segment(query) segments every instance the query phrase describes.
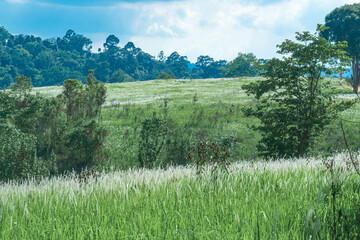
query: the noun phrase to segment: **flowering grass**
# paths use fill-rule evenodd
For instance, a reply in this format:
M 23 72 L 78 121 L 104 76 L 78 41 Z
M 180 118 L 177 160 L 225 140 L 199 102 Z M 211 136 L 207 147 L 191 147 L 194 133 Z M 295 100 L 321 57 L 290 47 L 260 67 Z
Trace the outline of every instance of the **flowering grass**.
M 308 159 L 278 160 L 271 162 L 241 162 L 230 165 L 229 173 L 213 173 L 206 171 L 201 176 L 197 176 L 193 167 L 170 167 L 166 169 L 134 169 L 126 171 L 116 171 L 83 181 L 71 175 L 52 179 L 45 179 L 40 181 L 30 180 L 21 184 L 9 183 L 0 186 L 0 239 L 7 239 L 332 239 L 332 221 L 331 183 L 334 179 L 327 169 L 327 162 L 312 158 Z M 360 239 L 360 225 L 360 201 L 359 176 L 355 175 L 346 163 L 347 155 L 339 154 L 334 157 L 336 164 L 336 182 L 340 190 L 336 197 L 336 217 L 340 219 L 337 231 L 338 237 L 346 239 Z M 340 209 L 343 216 L 337 216 Z

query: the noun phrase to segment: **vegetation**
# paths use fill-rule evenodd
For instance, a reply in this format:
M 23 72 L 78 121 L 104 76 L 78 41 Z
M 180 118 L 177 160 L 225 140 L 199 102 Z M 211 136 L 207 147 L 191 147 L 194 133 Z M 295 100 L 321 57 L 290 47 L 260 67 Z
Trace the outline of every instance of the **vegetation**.
M 248 76 L 252 76 L 252 77 L 260 75 L 259 69 L 258 68 L 260 64 L 260 62 L 253 53 L 248 53 L 246 54 L 242 53 L 238 53 L 238 55 L 234 60 L 229 62 L 226 69 L 224 69 L 224 71 L 223 75 L 226 77 L 237 77 Z
M 111 34 L 97 54 L 91 52 L 91 40 L 71 30 L 62 38 L 44 40 L 31 36 L 9 34 L 4 28 L 0 28 L 0 83 L 9 86 L 0 92 L 0 239 L 118 239 L 122 238 L 177 239 L 360 239 L 359 145 L 360 125 L 352 120 L 359 118 L 359 105 L 346 82 L 323 76 L 343 71 L 352 56 L 352 64 L 357 72 L 357 55 L 352 51 L 354 43 L 339 42 L 335 15 L 341 17 L 346 6 L 326 17 L 331 29 L 319 25 L 315 35 L 305 32 L 296 34 L 296 41 L 287 40 L 278 46 L 283 58 L 260 62 L 252 53 L 240 54 L 232 62 L 216 61 L 208 56 L 200 56 L 195 64 L 191 64 L 186 57 L 174 52 L 167 58 L 162 51 L 156 59 L 129 42 L 122 48 L 118 46 L 120 39 Z M 58 87 L 34 88 L 33 85 L 64 84 Z M 101 81 L 96 79 L 93 70 L 88 71 L 87 79 L 82 76 L 87 69 L 95 69 Z M 157 75 L 157 80 L 140 83 L 136 80 L 154 79 Z M 350 5 L 349 10 L 355 12 L 357 5 Z M 221 76 L 242 78 L 212 79 Z M 17 75 L 22 71 L 32 78 Z M 184 80 L 195 77 L 208 79 L 198 80 Z M 358 81 L 356 72 L 352 84 Z
M 316 138 L 330 122 L 334 118 L 342 111 L 350 107 L 355 102 L 351 101 L 335 101 L 335 94 L 325 90 L 330 87 L 330 83 L 323 78 L 321 73 L 331 74 L 342 71 L 342 66 L 337 59 L 346 60 L 344 49 L 347 43 L 330 44 L 323 38 L 318 36 L 323 27 L 319 27 L 318 32 L 312 36 L 309 32 L 297 33 L 296 38 L 297 42 L 287 40 L 280 45 L 278 53 L 285 55 L 282 59 L 271 59 L 264 66 L 264 75 L 266 79 L 254 82 L 243 87 L 248 93 L 254 95 L 257 100 L 255 105 L 246 109 L 244 114 L 257 118 L 261 121 L 261 125 L 256 125 L 252 128 L 261 132 L 262 137 L 258 145 L 260 154 L 268 158 L 303 156 L 307 153 Z
M 62 85 L 65 79 L 76 79 L 85 84 L 87 71 L 93 68 L 98 79 L 102 82 L 114 83 L 121 82 L 141 81 L 167 77 L 176 78 L 219 78 L 227 67 L 227 62 L 224 60 L 216 61 L 212 58 L 208 56 L 200 56 L 195 64 L 190 64 L 186 56 L 181 56 L 175 51 L 167 57 L 161 51 L 157 59 L 134 45 L 131 41 L 123 47 L 119 46 L 120 40 L 114 35 L 109 35 L 106 41 L 103 45 L 103 49 L 100 48 L 97 53 L 92 52 L 92 41 L 84 36 L 76 33 L 72 30 L 68 30 L 62 38 L 43 39 L 30 35 L 12 35 L 4 28 L 0 26 L 0 88 L 8 87 L 12 84 L 16 82 L 16 77 L 20 75 L 24 75 L 31 78 L 34 86 L 43 86 Z M 227 76 L 232 77 L 237 76 L 227 72 Z
M 101 107 L 105 101 L 106 87 L 95 78 L 90 70 L 85 87 L 76 80 L 69 79 L 65 81 L 62 93 L 58 96 L 45 98 L 41 95 L 32 93 L 31 80 L 23 76 L 17 78 L 17 82 L 12 85 L 11 91 L 0 91 L 0 117 L 1 147 L 0 168 L 1 176 L 0 181 L 6 181 L 14 179 L 22 179 L 32 176 L 47 176 L 65 172 L 74 170 L 79 172 L 84 169 L 98 164 L 106 158 L 102 151 L 102 145 L 106 132 L 95 119 L 101 116 Z
M 330 42 L 335 43 L 342 41 L 346 41 L 348 43 L 348 47 L 346 48 L 347 54 L 351 57 L 352 77 L 350 80 L 354 93 L 358 94 L 358 88 L 360 81 L 360 70 L 359 66 L 360 56 L 360 50 L 359 46 L 360 42 L 360 32 L 359 28 L 360 22 L 360 3 L 345 5 L 341 7 L 335 9 L 325 17 L 325 26 L 329 27 L 323 34 Z
M 334 214 L 332 202 L 332 175 L 327 169 L 328 161 L 309 159 L 280 160 L 268 163 L 262 162 L 251 162 L 237 163 L 230 166 L 229 173 L 204 171 L 200 177 L 196 174 L 196 170 L 191 167 L 170 168 L 166 170 L 132 170 L 124 172 L 115 172 L 87 178 L 77 178 L 73 176 L 44 180 L 40 182 L 29 180 L 20 185 L 11 183 L 0 186 L 1 221 L 0 235 L 2 239 L 115 239 L 136 239 L 140 238 L 159 239 L 265 239 L 270 237 L 278 239 L 333 239 L 333 217 L 337 218 L 336 239 L 359 239 L 360 214 L 358 180 L 352 171 L 347 171 L 347 157 L 343 155 L 335 155 L 336 186 L 340 190 L 336 196 L 337 207 Z

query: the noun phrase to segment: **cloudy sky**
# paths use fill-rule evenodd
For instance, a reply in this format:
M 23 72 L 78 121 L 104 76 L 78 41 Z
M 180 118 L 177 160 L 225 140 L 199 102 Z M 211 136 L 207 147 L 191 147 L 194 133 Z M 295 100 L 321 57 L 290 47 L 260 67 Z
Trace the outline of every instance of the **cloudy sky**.
M 252 52 L 259 58 L 268 58 L 276 56 L 276 45 L 282 42 L 286 38 L 293 38 L 295 31 L 314 31 L 318 23 L 323 23 L 326 15 L 335 8 L 348 3 L 360 2 L 355 0 L 175 0 L 137 0 L 133 1 L 129 0 L 0 0 L 0 26 L 4 26 L 11 34 L 31 34 L 46 38 L 64 36 L 67 30 L 71 29 L 90 38 L 93 42 L 93 49 L 101 47 L 108 35 L 113 34 L 119 38 L 122 46 L 131 40 L 138 47 L 155 56 L 162 50 L 168 55 L 175 51 L 187 56 L 194 62 L 199 55 L 209 55 L 217 60 L 222 59 L 231 60 L 240 52 Z

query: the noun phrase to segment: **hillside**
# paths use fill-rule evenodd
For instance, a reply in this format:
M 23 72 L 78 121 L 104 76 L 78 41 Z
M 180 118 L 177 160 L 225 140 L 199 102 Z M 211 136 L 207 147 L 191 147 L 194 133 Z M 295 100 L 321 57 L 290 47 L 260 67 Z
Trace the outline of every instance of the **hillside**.
M 106 84 L 108 92 L 106 101 L 102 116 L 102 125 L 108 129 L 108 135 L 105 141 L 106 150 L 109 156 L 108 166 L 123 169 L 138 166 L 139 139 L 142 126 L 142 121 L 153 116 L 155 111 L 156 116 L 167 121 L 171 130 L 169 139 L 175 137 L 175 142 L 171 142 L 165 146 L 158 159 L 158 164 L 165 165 L 170 163 L 179 164 L 187 164 L 187 151 L 199 141 L 215 142 L 221 145 L 225 145 L 231 153 L 230 161 L 249 160 L 258 158 L 256 147 L 257 142 L 260 137 L 259 133 L 250 129 L 250 125 L 258 122 L 254 119 L 245 118 L 241 110 L 244 105 L 252 104 L 252 99 L 241 89 L 242 85 L 257 79 L 253 78 L 240 78 L 232 79 L 223 79 L 175 80 L 157 80 L 141 82 Z M 345 147 L 339 127 L 338 121 L 334 121 L 325 131 L 312 151 L 313 156 L 344 150 Z M 328 90 L 339 92 L 339 98 L 354 98 L 351 89 L 348 89 L 346 83 L 335 78 L 331 80 L 333 88 Z M 353 129 L 360 129 L 360 124 L 344 123 L 351 146 L 355 149 L 359 149 L 357 133 Z M 342 113 L 342 118 L 356 122 L 360 117 L 359 104 L 352 109 Z M 61 87 L 47 87 L 45 88 L 36 88 L 35 91 L 49 96 L 55 96 L 61 92 Z M 182 152 L 177 151 L 181 144 Z

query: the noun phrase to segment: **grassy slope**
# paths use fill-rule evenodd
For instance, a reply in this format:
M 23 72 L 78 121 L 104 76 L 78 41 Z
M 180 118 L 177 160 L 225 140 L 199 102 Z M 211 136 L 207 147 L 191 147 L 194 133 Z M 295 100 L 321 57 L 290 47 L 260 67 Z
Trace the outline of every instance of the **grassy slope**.
M 241 89 L 242 85 L 257 79 L 255 78 L 241 78 L 239 79 L 170 80 L 158 80 L 142 82 L 107 84 L 108 93 L 106 105 L 103 111 L 103 123 L 107 128 L 109 133 L 105 145 L 110 158 L 109 166 L 124 169 L 138 165 L 137 160 L 139 136 L 141 128 L 141 121 L 152 116 L 156 112 L 157 117 L 167 118 L 169 124 L 172 128 L 177 129 L 188 139 L 191 144 L 195 144 L 198 140 L 222 142 L 227 141 L 231 143 L 230 148 L 233 160 L 249 160 L 257 157 L 256 144 L 261 135 L 249 129 L 249 124 L 256 123 L 256 119 L 249 119 L 244 117 L 241 111 L 242 107 L 252 103 L 252 99 Z M 316 155 L 319 151 L 332 152 L 344 149 L 343 141 L 339 129 L 338 122 L 335 122 L 325 130 L 324 135 L 318 142 L 312 153 Z M 360 147 L 359 141 L 360 124 L 344 123 L 352 146 L 356 149 Z M 344 82 L 333 78 L 332 85 L 338 93 L 347 93 L 338 97 L 342 98 L 355 98 Z M 359 104 L 355 107 L 343 113 L 342 117 L 348 120 L 355 120 L 360 119 Z M 38 92 L 52 96 L 61 92 L 61 87 L 36 88 Z
M 331 178 L 323 162 L 315 159 L 281 160 L 269 163 L 262 162 L 250 163 L 238 163 L 231 166 L 229 174 L 214 175 L 208 172 L 200 177 L 196 175 L 194 169 L 187 167 L 170 168 L 166 170 L 134 170 L 105 174 L 96 179 L 88 179 L 87 184 L 71 177 L 40 181 L 29 181 L 21 185 L 9 184 L 0 186 L 0 200 L 1 212 L 0 239 L 311 239 L 331 239 L 332 232 Z M 337 196 L 336 218 L 339 208 L 343 213 L 337 232 L 347 239 L 359 239 L 360 209 L 358 203 L 360 202 L 359 179 L 351 172 L 346 171 L 345 155 L 336 155 L 336 161 L 340 170 L 336 176 L 341 190 Z
M 5 184 L 0 186 L 0 239 L 210 239 L 331 239 L 332 229 L 331 183 L 332 179 L 321 160 L 313 159 L 299 159 L 267 163 L 261 162 L 244 162 L 232 164 L 229 175 L 212 175 L 208 173 L 200 177 L 196 176 L 195 170 L 190 167 L 170 168 L 166 170 L 131 170 L 104 174 L 98 179 L 91 179 L 86 183 L 80 183 L 74 176 L 40 181 L 29 181 L 21 185 Z M 243 118 L 240 109 L 243 104 L 252 102 L 240 88 L 242 84 L 254 80 L 250 78 L 241 79 L 209 80 L 184 80 L 156 81 L 108 85 L 109 94 L 107 106 L 104 110 L 103 123 L 109 130 L 106 146 L 111 158 L 111 165 L 121 168 L 136 166 L 137 140 L 141 120 L 152 115 L 155 110 L 160 117 L 165 116 L 164 98 L 169 100 L 167 117 L 174 126 L 195 134 L 194 139 L 202 138 L 215 139 L 228 135 L 234 136 L 233 155 L 247 159 L 253 157 L 257 135 L 249 130 L 247 124 L 253 120 Z M 340 154 L 336 156 L 336 162 L 344 167 L 336 175 L 335 182 L 340 190 L 337 196 L 337 210 L 341 210 L 344 217 L 340 218 L 340 224 L 337 230 L 346 239 L 359 239 L 360 212 L 359 205 L 360 199 L 359 178 L 351 172 L 347 171 L 346 156 Z M 343 114 L 343 118 L 357 120 L 359 116 L 359 105 Z M 60 92 L 61 88 L 51 87 L 36 90 L 51 95 L 55 95 Z M 333 139 L 337 140 L 338 127 L 334 124 L 330 130 L 334 132 Z M 341 84 L 334 82 L 339 91 L 344 91 Z M 194 101 L 195 92 L 198 100 Z M 349 130 L 354 130 L 350 125 Z

